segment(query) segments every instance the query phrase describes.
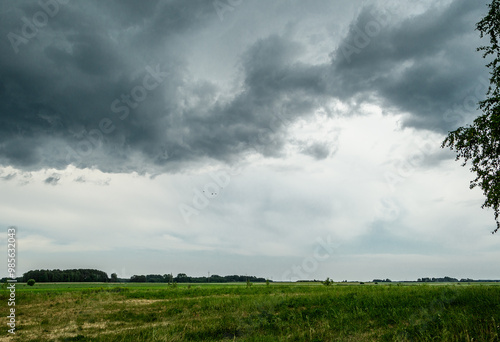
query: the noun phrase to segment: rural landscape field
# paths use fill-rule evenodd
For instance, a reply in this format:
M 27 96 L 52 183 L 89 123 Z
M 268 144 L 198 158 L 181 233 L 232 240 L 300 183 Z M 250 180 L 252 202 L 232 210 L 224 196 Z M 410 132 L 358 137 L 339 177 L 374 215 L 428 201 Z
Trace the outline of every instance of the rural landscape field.
M 500 286 L 493 284 L 437 284 L 403 283 L 383 284 L 335 283 L 329 286 L 317 283 L 224 284 L 169 284 L 39 283 L 32 287 L 18 283 L 16 309 L 18 321 L 15 337 L 2 337 L 3 341 L 164 341 L 500 341 Z M 2 300 L 7 300 L 6 293 L 2 290 Z
M 0 313 L 3 318 L 0 342 L 139 341 L 385 341 L 500 342 L 500 0 L 105 0 L 0 0 L 0 256 Z

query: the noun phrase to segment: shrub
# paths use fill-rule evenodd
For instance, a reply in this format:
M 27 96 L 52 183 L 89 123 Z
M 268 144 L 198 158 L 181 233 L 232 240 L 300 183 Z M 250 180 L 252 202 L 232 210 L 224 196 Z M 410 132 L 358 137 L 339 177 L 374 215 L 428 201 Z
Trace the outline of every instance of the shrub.
M 27 281 L 27 285 L 32 286 L 35 284 L 35 280 L 34 279 L 30 279 Z
M 333 280 L 330 280 L 330 279 L 328 276 L 324 282 L 322 282 L 325 286 L 329 286 L 333 284 Z

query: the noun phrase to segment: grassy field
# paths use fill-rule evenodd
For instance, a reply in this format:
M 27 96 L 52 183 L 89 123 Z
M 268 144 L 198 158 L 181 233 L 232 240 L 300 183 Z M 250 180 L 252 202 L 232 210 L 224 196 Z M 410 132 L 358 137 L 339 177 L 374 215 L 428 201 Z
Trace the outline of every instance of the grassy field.
M 425 285 L 367 284 L 363 285 L 335 284 L 327 287 L 320 284 L 258 284 L 248 287 L 244 284 L 198 285 L 180 285 L 174 287 L 163 284 L 36 284 L 33 288 L 19 283 L 16 292 L 16 336 L 9 339 L 5 323 L 1 340 L 26 341 L 280 341 L 500 341 L 500 285 Z M 3 289 L 0 299 L 7 304 L 7 292 Z M 6 323 L 8 307 L 5 303 L 2 312 Z

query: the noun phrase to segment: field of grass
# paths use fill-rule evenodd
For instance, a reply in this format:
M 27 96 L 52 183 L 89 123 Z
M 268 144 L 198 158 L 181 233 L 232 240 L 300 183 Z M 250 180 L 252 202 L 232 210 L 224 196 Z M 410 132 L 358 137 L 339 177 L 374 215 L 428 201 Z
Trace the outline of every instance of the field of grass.
M 248 287 L 244 284 L 196 285 L 183 284 L 174 287 L 163 284 L 36 284 L 33 288 L 19 283 L 16 292 L 16 336 L 8 339 L 7 325 L 3 324 L 4 330 L 0 341 L 247 341 L 500 341 L 500 286 L 455 284 L 442 286 L 369 284 L 359 285 L 335 284 L 329 287 L 318 284 L 258 284 Z M 7 322 L 7 292 L 3 290 L 1 295 L 3 318 Z

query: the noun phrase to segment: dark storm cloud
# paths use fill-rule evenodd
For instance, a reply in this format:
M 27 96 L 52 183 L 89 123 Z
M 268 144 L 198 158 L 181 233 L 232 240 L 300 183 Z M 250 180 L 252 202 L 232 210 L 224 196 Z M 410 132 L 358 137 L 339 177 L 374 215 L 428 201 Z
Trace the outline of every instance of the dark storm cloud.
M 94 167 L 107 172 L 157 172 L 174 171 L 207 158 L 231 162 L 247 151 L 256 151 L 266 156 L 279 156 L 286 141 L 286 129 L 297 119 L 311 114 L 332 98 L 366 100 L 374 95 L 385 104 L 410 113 L 406 125 L 445 131 L 450 125 L 438 113 L 466 97 L 474 78 L 483 71 L 482 61 L 474 55 L 473 25 L 484 5 L 458 0 L 448 8 L 419 15 L 395 24 L 391 18 L 367 46 L 346 59 L 340 48 L 334 52 L 332 64 L 312 65 L 297 60 L 308 48 L 285 36 L 270 35 L 253 43 L 241 57 L 242 89 L 222 100 L 219 87 L 211 82 L 195 79 L 190 73 L 185 56 L 190 37 L 219 24 L 219 17 L 210 1 L 151 1 L 144 4 L 133 1 L 113 1 L 59 2 L 52 0 L 50 8 L 29 1 L 12 3 L 0 13 L 0 47 L 3 52 L 0 57 L 0 164 L 11 165 L 24 169 L 63 168 L 71 163 L 79 167 Z M 341 46 L 356 39 L 357 27 L 363 28 L 373 20 L 373 8 L 367 8 L 361 12 Z M 302 152 L 317 159 L 324 159 L 335 151 L 335 147 L 317 142 L 307 146 Z
M 169 118 L 168 106 L 175 107 L 176 89 L 182 85 L 184 73 L 180 58 L 173 53 L 158 53 L 174 36 L 201 26 L 206 17 L 217 15 L 207 1 L 172 1 L 165 3 L 149 2 L 140 6 L 135 1 L 121 2 L 70 2 L 66 4 L 48 0 L 48 9 L 32 2 L 20 2 L 0 14 L 2 18 L 1 36 L 9 39 L 1 39 L 0 74 L 1 81 L 0 90 L 0 156 L 2 163 L 24 168 L 61 167 L 73 162 L 81 167 L 95 166 L 108 171 L 133 171 L 138 163 L 130 157 L 136 151 L 148 157 L 159 154 L 169 142 L 164 138 L 165 120 Z M 125 106 L 130 114 L 128 118 L 118 109 Z M 122 100 L 113 110 L 111 106 L 116 99 Z M 163 79 L 169 68 L 169 81 Z M 44 17 L 49 19 L 44 23 L 39 23 Z M 161 97 L 162 90 L 167 97 Z
M 295 63 L 295 57 L 299 54 L 302 46 L 278 36 L 271 36 L 255 43 L 243 57 L 244 90 L 228 103 L 215 105 L 207 114 L 193 120 L 203 108 L 198 108 L 190 115 L 186 115 L 189 121 L 189 127 L 194 129 L 197 133 L 189 143 L 193 150 L 201 154 L 220 159 L 236 155 L 242 151 L 252 148 L 265 155 L 278 155 L 284 143 L 284 130 L 297 118 L 310 113 L 322 103 L 326 85 L 322 76 L 324 68 Z
M 111 38 L 117 22 L 104 26 L 99 22 L 83 32 L 74 32 L 68 28 L 61 28 L 64 39 L 45 44 L 40 41 L 31 41 L 19 47 L 20 61 L 4 61 L 8 68 L 3 73 L 2 129 L 3 137 L 0 152 L 4 163 L 26 168 L 49 167 L 64 167 L 68 162 L 83 167 L 96 166 L 105 171 L 147 171 L 157 168 L 176 168 L 184 163 L 206 157 L 229 161 L 243 151 L 255 150 L 266 155 L 277 155 L 284 143 L 283 129 L 295 119 L 317 107 L 324 88 L 320 69 L 293 62 L 302 49 L 299 45 L 277 36 L 273 36 L 259 41 L 245 54 L 242 66 L 245 77 L 244 90 L 227 102 L 217 101 L 218 89 L 211 83 L 202 81 L 192 82 L 186 81 L 190 77 L 180 56 L 166 54 L 168 58 L 138 62 L 142 69 L 130 61 L 137 57 L 132 46 L 122 46 L 130 41 L 153 45 L 159 41 L 143 39 L 152 35 L 165 38 L 173 32 L 181 33 L 200 25 L 201 10 L 210 11 L 210 15 L 216 18 L 214 10 L 201 1 L 199 7 L 193 6 L 194 17 L 187 8 L 174 20 L 168 16 L 169 10 L 178 12 L 181 6 L 177 2 L 158 10 L 158 16 L 138 27 L 136 37 L 127 37 L 119 42 Z M 77 25 L 97 19 L 91 13 L 96 11 L 91 5 Z M 30 59 L 23 49 L 44 51 Z M 168 31 L 163 27 L 160 33 L 153 28 L 161 26 L 158 21 L 167 23 Z M 150 46 L 147 51 L 154 52 L 156 46 Z M 44 156 L 41 151 L 50 150 L 50 154 Z
M 452 120 L 443 115 L 448 109 L 462 105 L 468 96 L 474 95 L 479 101 L 488 89 L 483 86 L 479 92 L 475 90 L 487 75 L 487 71 L 479 53 L 475 52 L 478 46 L 485 43 L 478 39 L 479 33 L 474 31 L 476 22 L 485 13 L 486 7 L 483 1 L 458 0 L 441 9 L 432 7 L 423 13 L 397 22 L 395 14 L 374 8 L 368 7 L 363 10 L 338 49 L 333 55 L 332 72 L 337 80 L 334 86 L 341 90 L 341 98 L 356 98 L 361 101 L 374 95 L 380 98 L 385 106 L 394 107 L 398 110 L 411 114 L 405 121 L 404 125 L 444 132 L 452 129 Z

